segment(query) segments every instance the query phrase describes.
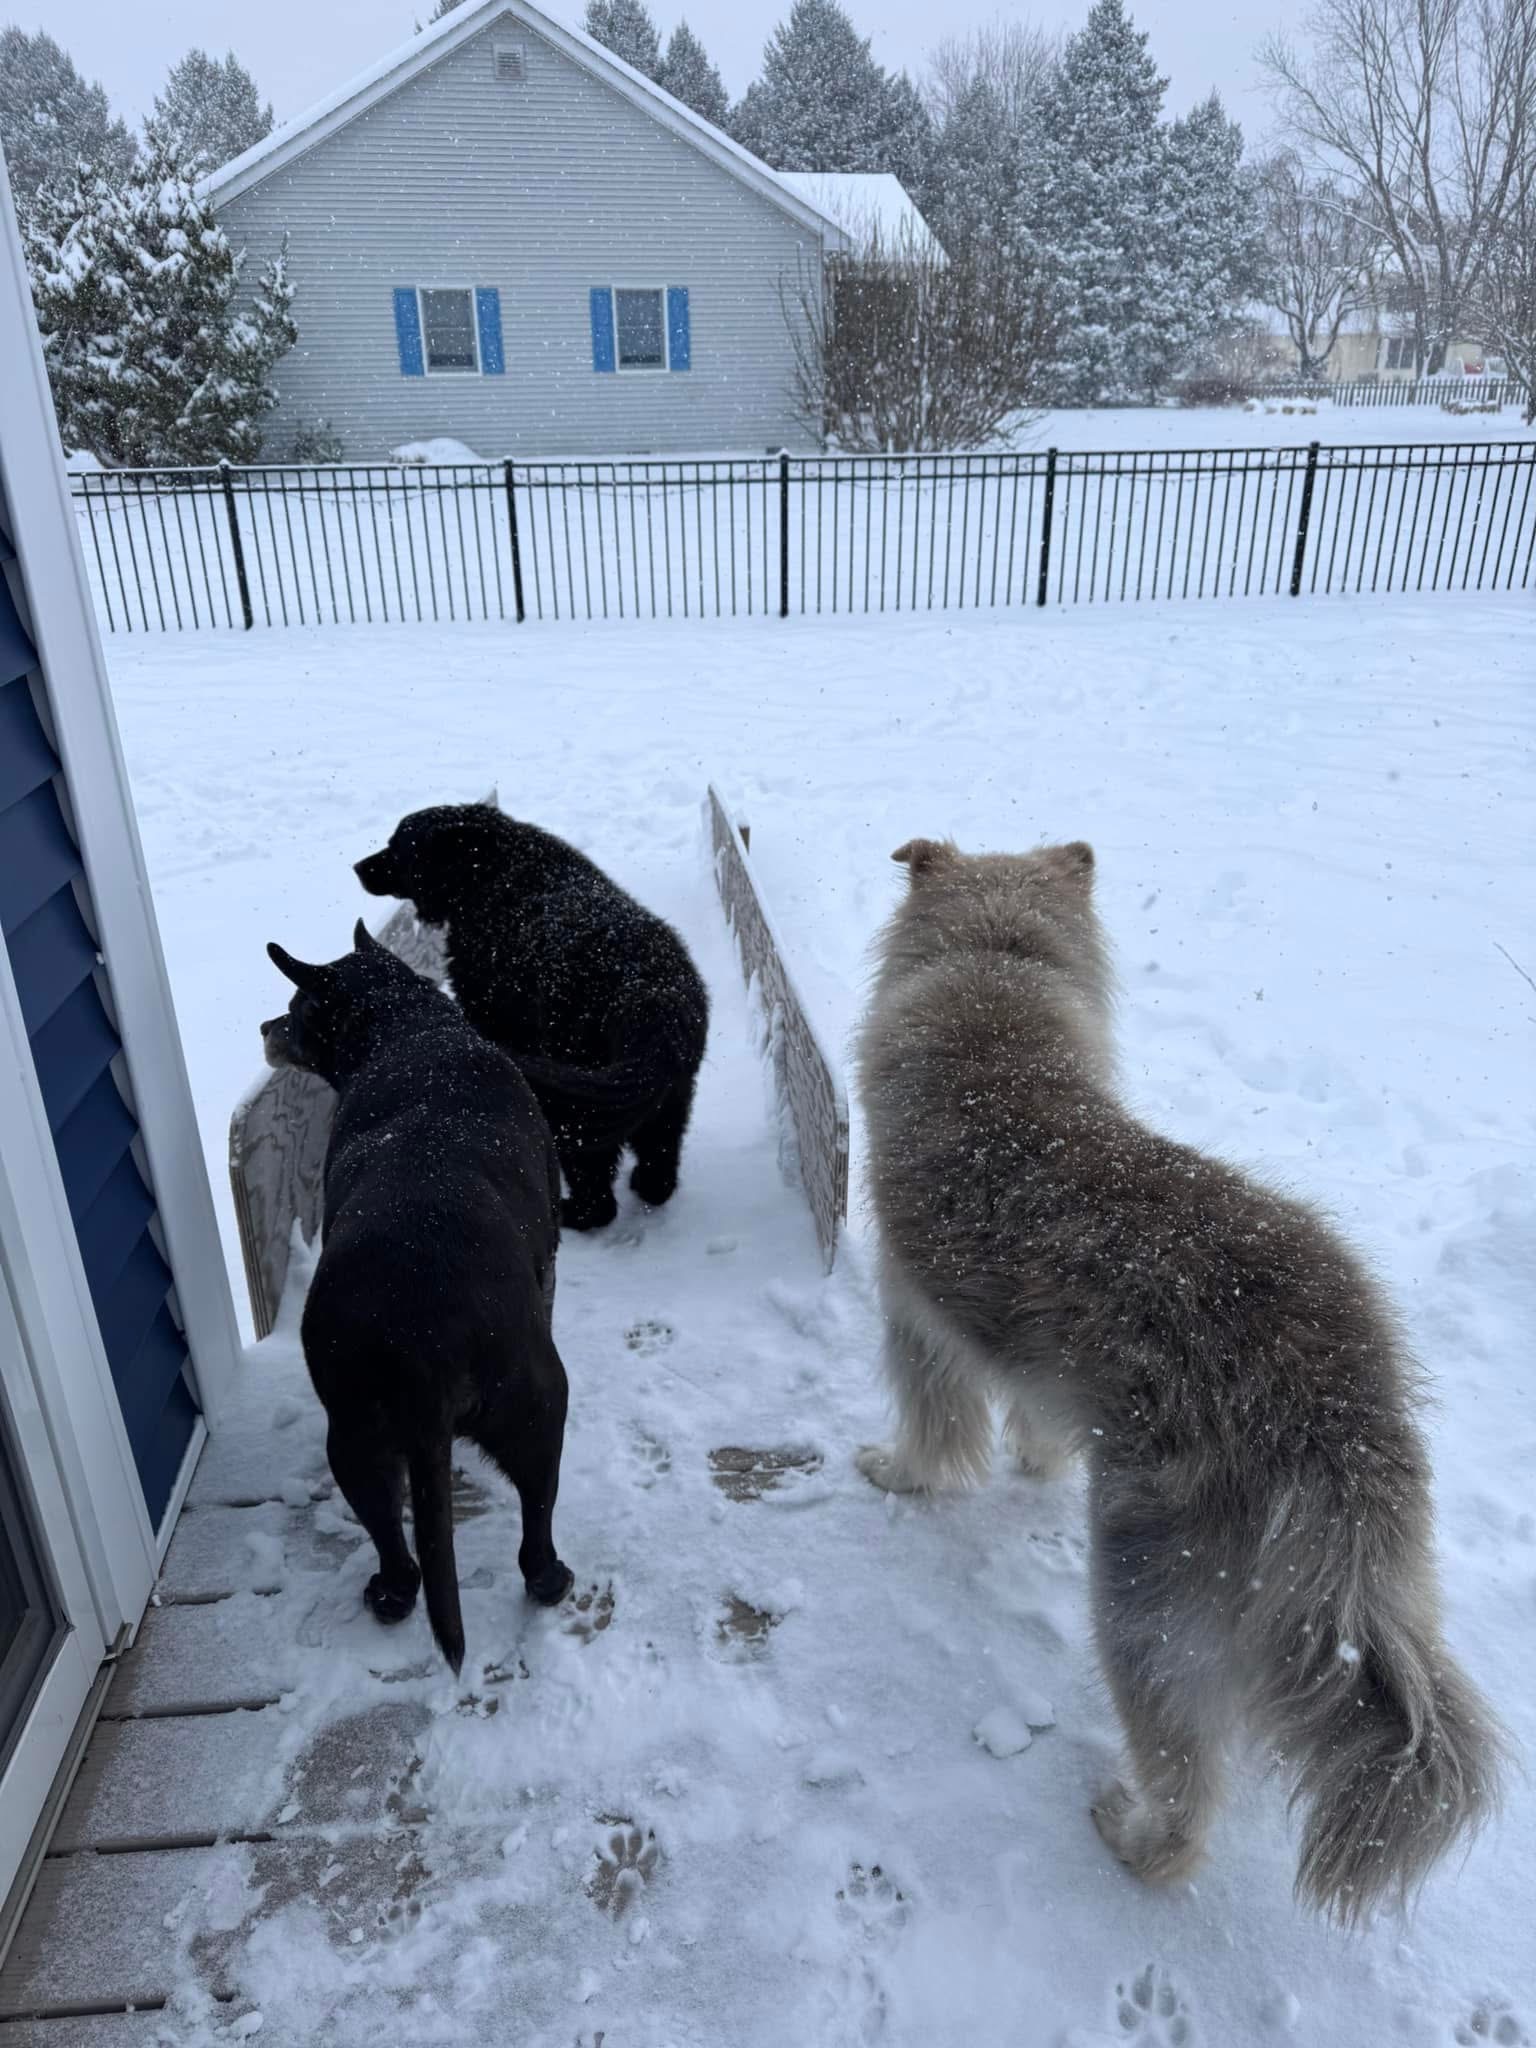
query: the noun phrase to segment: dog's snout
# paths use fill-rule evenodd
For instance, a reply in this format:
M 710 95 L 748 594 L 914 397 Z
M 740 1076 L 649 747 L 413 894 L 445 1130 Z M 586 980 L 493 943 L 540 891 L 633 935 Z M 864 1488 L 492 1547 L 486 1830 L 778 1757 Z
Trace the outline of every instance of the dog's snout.
M 381 851 L 365 857 L 354 864 L 354 871 L 365 890 L 375 894 L 397 894 L 392 885 L 386 852 Z

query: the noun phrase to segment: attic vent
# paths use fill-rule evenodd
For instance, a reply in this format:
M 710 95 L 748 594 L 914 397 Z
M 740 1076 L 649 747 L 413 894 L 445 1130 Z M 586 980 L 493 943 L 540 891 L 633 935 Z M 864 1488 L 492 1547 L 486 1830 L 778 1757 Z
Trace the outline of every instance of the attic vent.
M 526 55 L 524 47 L 519 45 L 497 45 L 494 50 L 495 77 L 498 83 L 509 84 L 522 84 L 526 77 Z

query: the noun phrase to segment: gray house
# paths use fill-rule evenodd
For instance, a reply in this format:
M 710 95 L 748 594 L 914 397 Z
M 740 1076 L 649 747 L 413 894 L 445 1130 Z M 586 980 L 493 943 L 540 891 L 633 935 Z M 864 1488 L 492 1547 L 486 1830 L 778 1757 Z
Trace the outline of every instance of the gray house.
M 350 459 L 379 459 L 400 445 L 447 436 L 486 456 L 750 451 L 807 441 L 791 405 L 792 353 L 780 289 L 847 244 L 846 231 L 819 205 L 601 46 L 520 0 L 468 0 L 370 71 L 211 176 L 202 190 L 254 270 L 287 239 L 300 341 L 278 369 L 280 404 L 265 437 L 269 456 L 285 456 L 299 431 L 328 420 Z

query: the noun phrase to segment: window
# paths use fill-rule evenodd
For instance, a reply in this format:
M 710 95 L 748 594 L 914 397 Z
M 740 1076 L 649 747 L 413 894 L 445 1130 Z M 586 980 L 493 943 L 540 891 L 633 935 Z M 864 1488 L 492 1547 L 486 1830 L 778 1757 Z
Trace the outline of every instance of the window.
M 1413 371 L 1415 367 L 1415 344 L 1412 336 L 1390 338 L 1386 344 L 1386 357 L 1385 368 L 1390 371 L 1394 370 Z
M 620 369 L 664 369 L 666 365 L 666 338 L 662 291 L 658 289 L 632 289 L 618 288 L 614 291 L 618 365 Z
M 473 295 L 469 289 L 424 289 L 419 292 L 426 369 L 428 373 L 477 372 L 479 368 Z

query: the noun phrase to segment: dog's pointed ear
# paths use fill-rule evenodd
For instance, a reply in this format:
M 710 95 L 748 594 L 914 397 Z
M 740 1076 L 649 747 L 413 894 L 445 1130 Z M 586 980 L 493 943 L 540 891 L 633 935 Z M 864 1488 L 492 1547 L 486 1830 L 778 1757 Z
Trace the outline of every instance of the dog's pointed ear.
M 914 838 L 895 850 L 891 857 L 896 862 L 906 865 L 913 879 L 957 864 L 959 857 L 958 850 L 952 841 L 939 841 L 923 838 Z
M 1051 866 L 1060 878 L 1073 884 L 1086 893 L 1092 890 L 1095 868 L 1095 857 L 1092 846 L 1085 841 L 1074 841 L 1048 849 Z
M 356 923 L 354 931 L 354 949 L 359 953 L 387 951 L 368 929 L 364 920 L 360 917 Z
M 303 991 L 312 992 L 321 984 L 325 971 L 323 966 L 301 962 L 275 942 L 269 942 L 267 949 L 269 957 L 283 975 Z
M 494 812 L 500 812 L 499 791 L 497 787 L 493 785 L 488 794 L 482 801 L 483 807 Z

